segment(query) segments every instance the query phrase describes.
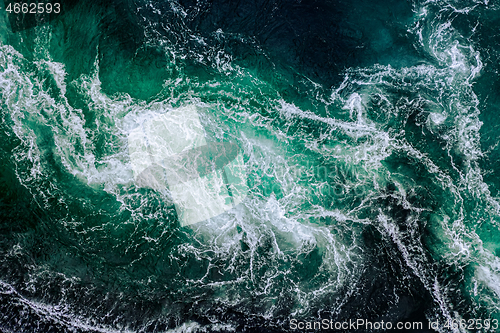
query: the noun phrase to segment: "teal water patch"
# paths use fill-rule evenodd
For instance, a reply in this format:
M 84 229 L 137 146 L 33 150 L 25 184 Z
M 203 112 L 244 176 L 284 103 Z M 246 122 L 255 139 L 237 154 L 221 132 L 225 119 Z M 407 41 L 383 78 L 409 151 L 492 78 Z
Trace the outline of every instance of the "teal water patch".
M 497 5 L 480 2 L 424 2 L 372 5 L 361 3 L 334 6 L 330 3 L 287 4 L 269 3 L 254 7 L 247 4 L 124 1 L 111 4 L 80 2 L 70 11 L 46 24 L 16 32 L 8 31 L 6 16 L 2 18 L 0 57 L 1 135 L 1 224 L 0 327 L 6 330 L 34 332 L 167 332 L 290 331 L 290 319 L 309 321 L 327 318 L 338 321 L 361 318 L 373 321 L 414 321 L 443 323 L 470 319 L 499 320 L 499 205 L 496 191 L 496 134 L 494 93 L 484 81 L 484 76 L 497 84 L 493 69 L 495 46 L 481 44 L 496 19 Z M 195 107 L 207 142 L 234 142 L 245 166 L 247 194 L 243 200 L 203 221 L 185 227 L 172 182 L 160 187 L 142 186 L 133 170 L 142 161 L 131 156 L 131 135 L 158 119 L 173 121 L 171 115 L 187 106 Z M 152 130 L 145 137 L 147 148 L 165 137 Z M 230 153 L 221 167 L 234 158 Z M 179 130 L 179 140 L 189 135 Z

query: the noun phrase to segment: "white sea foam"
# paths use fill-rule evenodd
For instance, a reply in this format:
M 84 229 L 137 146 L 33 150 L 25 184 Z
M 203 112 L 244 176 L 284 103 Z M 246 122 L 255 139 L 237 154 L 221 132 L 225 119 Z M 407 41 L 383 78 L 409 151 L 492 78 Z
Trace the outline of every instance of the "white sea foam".
M 213 110 L 201 116 L 212 136 L 219 137 L 225 134 L 238 135 L 247 159 L 249 171 L 259 175 L 251 194 L 238 208 L 193 227 L 192 243 L 181 244 L 178 252 L 211 263 L 199 277 L 186 280 L 186 286 L 196 286 L 217 293 L 220 286 L 226 286 L 228 292 L 217 296 L 222 303 L 235 306 L 244 302 L 245 295 L 277 297 L 280 279 L 287 279 L 293 272 L 274 269 L 284 261 L 317 251 L 321 253 L 322 261 L 317 273 L 327 276 L 323 284 L 311 290 L 306 284 L 289 280 L 289 286 L 300 306 L 290 310 L 295 314 L 306 313 L 314 302 L 347 286 L 353 291 L 364 261 L 359 234 L 365 224 L 373 224 L 396 246 L 405 262 L 433 296 L 440 316 L 453 319 L 451 291 L 438 281 L 435 270 L 419 240 L 416 226 L 423 210 L 409 203 L 408 198 L 415 184 L 397 172 L 390 173 L 383 162 L 394 153 L 403 153 L 428 171 L 431 178 L 449 197 L 445 207 L 438 208 L 428 223 L 443 243 L 443 249 L 434 249 L 439 259 L 463 267 L 479 261 L 473 280 L 486 295 L 481 298 L 493 308 L 498 307 L 500 292 L 497 287 L 500 276 L 497 259 L 483 247 L 471 221 L 464 211 L 464 203 L 468 194 L 484 205 L 481 209 L 494 218 L 500 213 L 500 205 L 490 194 L 477 162 L 483 155 L 480 148 L 478 99 L 470 86 L 483 67 L 480 55 L 471 44 L 456 31 L 451 20 L 443 22 L 432 6 L 446 4 L 441 11 L 465 12 L 473 10 L 480 2 L 468 2 L 459 8 L 456 2 L 427 1 L 416 6 L 416 22 L 409 31 L 420 38 L 416 47 L 425 51 L 433 62 L 405 68 L 378 65 L 347 70 L 342 83 L 333 89 L 329 103 L 341 105 L 339 112 L 349 113 L 345 118 L 320 115 L 279 99 L 267 105 L 266 115 L 232 92 L 242 84 L 225 85 L 212 81 L 205 86 L 235 101 L 237 105 L 203 104 L 201 96 L 191 91 L 164 101 L 147 102 L 134 99 L 125 94 L 110 96 L 103 92 L 97 60 L 92 74 L 81 76 L 75 83 L 90 102 L 89 107 L 96 116 L 93 124 L 87 124 L 83 111 L 72 108 L 64 98 L 67 87 L 65 67 L 61 64 L 45 58 L 34 63 L 40 72 L 46 71 L 62 93 L 58 101 L 41 87 L 35 76 L 22 71 L 23 56 L 11 47 L 3 46 L 0 50 L 0 85 L 2 97 L 9 109 L 13 130 L 23 144 L 16 152 L 17 163 L 29 163 L 28 171 L 18 175 L 21 182 L 31 188 L 58 188 L 44 185 L 48 174 L 42 158 L 49 147 L 39 143 L 40 135 L 37 126 L 49 127 L 55 144 L 54 152 L 66 171 L 91 188 L 113 194 L 124 209 L 130 210 L 134 221 L 146 218 L 156 219 L 157 211 L 144 216 L 140 208 L 147 207 L 152 198 L 172 204 L 169 192 L 153 192 L 146 195 L 138 194 L 134 185 L 132 168 L 127 155 L 127 137 L 133 129 L 173 108 L 180 100 Z M 410 108 L 420 108 L 426 115 L 423 123 L 434 139 L 445 142 L 443 152 L 451 158 L 452 171 L 445 168 L 404 138 Z M 406 232 L 386 212 L 380 211 L 377 218 L 367 218 L 366 213 L 383 196 L 389 196 L 411 213 Z M 344 165 L 347 171 L 330 181 L 314 180 L 314 170 L 304 161 L 322 162 L 318 156 L 337 165 Z M 344 187 L 347 204 L 330 207 L 318 202 L 317 188 L 331 183 Z M 54 307 L 25 300 L 29 306 L 72 327 L 91 328 L 82 318 L 76 319 Z M 211 54 L 215 70 L 227 74 L 250 75 L 234 64 L 230 56 L 222 51 Z M 91 132 L 105 134 L 104 153 L 97 157 Z M 205 328 L 190 321 L 170 332 L 203 332 Z M 377 111 L 385 120 L 372 119 L 368 113 L 373 95 L 380 98 Z M 209 277 L 214 266 L 231 275 L 232 279 L 218 281 Z M 389 89 L 397 89 L 415 96 L 415 100 L 395 100 Z M 180 78 L 165 83 L 164 91 L 195 82 Z M 317 136 L 313 136 L 301 127 L 311 123 L 325 129 Z M 271 191 L 259 190 L 267 176 L 271 181 Z M 396 184 L 395 193 L 382 193 L 388 184 Z M 271 317 L 276 308 L 267 305 L 265 317 Z M 459 165 L 450 156 L 463 156 L 464 165 Z M 366 189 L 359 195 L 352 194 L 360 184 Z M 255 287 L 251 292 L 242 291 L 249 282 Z M 276 120 L 286 121 L 286 127 L 274 126 Z M 55 194 L 44 192 L 41 196 L 47 199 Z M 273 192 L 274 186 L 282 191 L 281 196 Z M 216 266 L 218 261 L 226 263 L 222 268 Z M 248 261 L 248 267 L 238 261 Z M 341 230 L 342 238 L 334 233 Z M 303 150 L 292 150 L 299 145 Z M 159 239 L 147 238 L 154 243 Z

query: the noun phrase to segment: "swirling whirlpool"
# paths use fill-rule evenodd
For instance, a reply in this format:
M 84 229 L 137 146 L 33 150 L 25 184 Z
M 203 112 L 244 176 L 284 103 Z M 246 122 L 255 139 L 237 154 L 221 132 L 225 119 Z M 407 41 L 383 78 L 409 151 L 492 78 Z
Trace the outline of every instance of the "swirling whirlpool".
M 500 4 L 496 1 L 481 0 L 285 1 L 280 0 L 228 1 L 185 0 L 37 1 L 36 14 L 25 13 L 14 1 L 4 0 L 0 20 L 0 332 L 296 332 L 291 322 L 368 320 L 374 322 L 424 322 L 415 332 L 495 332 L 500 316 L 500 123 L 498 116 L 500 108 Z M 377 331 L 364 326 L 355 332 Z M 473 321 L 474 325 L 446 325 Z

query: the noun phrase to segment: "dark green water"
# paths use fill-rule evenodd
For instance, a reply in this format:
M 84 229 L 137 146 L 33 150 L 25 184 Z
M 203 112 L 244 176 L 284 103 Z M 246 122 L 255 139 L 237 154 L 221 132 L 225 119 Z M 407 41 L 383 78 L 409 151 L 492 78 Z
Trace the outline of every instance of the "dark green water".
M 445 322 L 500 320 L 500 121 L 500 6 L 497 1 L 450 0 L 412 1 L 264 1 L 126 0 L 101 2 L 89 0 L 65 2 L 61 14 L 36 18 L 11 14 L 0 8 L 0 332 L 294 332 L 289 321 L 356 320 L 423 323 L 423 328 L 401 332 L 498 332 L 496 328 L 447 328 Z M 205 221 L 182 227 L 174 192 L 138 186 L 128 137 L 149 121 L 184 106 L 195 106 L 208 139 L 238 143 L 244 159 L 248 196 L 234 208 Z M 440 321 L 439 329 L 429 328 L 428 322 Z

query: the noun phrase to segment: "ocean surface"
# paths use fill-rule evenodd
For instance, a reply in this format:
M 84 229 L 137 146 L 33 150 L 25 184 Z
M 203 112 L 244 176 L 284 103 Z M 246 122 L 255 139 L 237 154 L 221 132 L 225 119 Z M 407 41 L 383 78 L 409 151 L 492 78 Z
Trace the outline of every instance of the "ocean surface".
M 484 0 L 245 0 L 187 0 L 27 1 L 42 6 L 44 13 L 14 13 L 15 1 L 7 0 L 0 2 L 0 333 L 115 332 L 300 332 L 327 331 L 317 328 L 299 330 L 293 323 L 368 321 L 424 324 L 395 332 L 500 332 L 500 2 Z M 185 226 L 173 186 L 141 186 L 134 171 L 141 159 L 133 158 L 131 135 L 156 119 L 165 119 L 186 107 L 195 110 L 208 142 L 232 142 L 243 162 L 246 196 L 221 213 Z M 384 330 L 364 327 L 336 330 L 340 332 L 379 332 Z

